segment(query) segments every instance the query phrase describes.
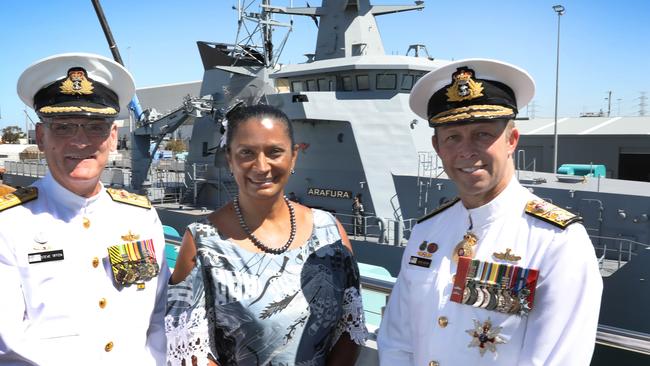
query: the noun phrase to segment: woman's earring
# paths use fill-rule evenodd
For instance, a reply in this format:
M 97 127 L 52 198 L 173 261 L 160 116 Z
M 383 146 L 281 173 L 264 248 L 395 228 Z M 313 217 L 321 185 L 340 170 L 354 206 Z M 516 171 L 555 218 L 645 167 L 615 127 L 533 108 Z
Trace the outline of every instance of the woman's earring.
M 290 171 L 292 175 L 295 174 L 295 170 L 294 169 L 290 169 L 292 170 Z

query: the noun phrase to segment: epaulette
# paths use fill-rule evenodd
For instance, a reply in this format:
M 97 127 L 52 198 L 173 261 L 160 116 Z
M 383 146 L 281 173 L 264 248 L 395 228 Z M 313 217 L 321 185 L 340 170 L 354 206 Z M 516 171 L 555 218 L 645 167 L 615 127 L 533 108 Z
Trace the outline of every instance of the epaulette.
M 422 217 L 417 220 L 417 223 L 420 223 L 442 212 L 457 203 L 460 199 L 459 197 L 455 197 L 455 198 L 451 200 L 444 203 L 437 208 L 433 210 L 433 211 Z
M 35 187 L 26 187 L 22 188 L 19 188 L 12 192 L 0 197 L 0 212 L 13 207 L 18 206 L 30 201 L 35 200 L 38 196 L 38 189 Z
M 574 214 L 568 211 L 543 200 L 530 200 L 526 205 L 525 211 L 527 214 L 558 227 L 565 230 L 571 223 L 582 222 L 582 217 Z
M 16 188 L 0 183 L 0 197 L 1 197 L 9 193 L 15 192 Z
M 107 188 L 107 192 L 114 201 L 131 205 L 143 208 L 149 209 L 152 207 L 149 199 L 145 196 L 131 193 L 123 189 Z

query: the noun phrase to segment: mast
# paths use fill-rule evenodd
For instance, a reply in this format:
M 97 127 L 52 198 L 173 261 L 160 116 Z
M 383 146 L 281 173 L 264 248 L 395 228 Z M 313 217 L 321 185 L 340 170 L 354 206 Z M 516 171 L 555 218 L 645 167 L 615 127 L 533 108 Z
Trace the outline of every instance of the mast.
M 120 64 L 120 65 L 125 66 L 116 43 L 114 39 L 110 28 L 106 19 L 102 8 L 99 0 L 91 0 L 101 26 L 107 41 L 114 60 Z M 135 93 L 129 105 L 130 109 L 135 113 L 136 120 L 140 120 L 143 113 L 142 109 L 136 94 Z M 130 130 L 134 130 L 132 124 L 130 124 Z

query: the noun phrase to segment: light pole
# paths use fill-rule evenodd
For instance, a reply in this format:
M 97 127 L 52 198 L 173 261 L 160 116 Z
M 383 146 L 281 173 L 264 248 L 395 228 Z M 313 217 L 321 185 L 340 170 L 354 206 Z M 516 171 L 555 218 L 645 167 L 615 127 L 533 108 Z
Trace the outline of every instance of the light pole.
M 557 49 L 556 68 L 556 80 L 555 101 L 554 124 L 554 148 L 553 173 L 557 173 L 558 142 L 557 125 L 558 101 L 558 94 L 559 76 L 560 36 L 560 20 L 561 16 L 565 14 L 565 8 L 561 5 L 555 5 L 551 8 L 557 13 L 558 17 L 557 45 Z

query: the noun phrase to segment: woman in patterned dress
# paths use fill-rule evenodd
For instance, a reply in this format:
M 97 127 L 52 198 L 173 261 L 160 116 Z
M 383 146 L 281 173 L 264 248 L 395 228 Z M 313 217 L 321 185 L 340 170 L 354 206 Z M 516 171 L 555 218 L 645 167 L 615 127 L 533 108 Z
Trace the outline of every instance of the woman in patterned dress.
M 171 281 L 166 325 L 168 336 L 168 364 L 173 365 L 272 365 L 354 365 L 358 354 L 358 347 L 367 337 L 359 288 L 359 274 L 349 241 L 340 223 L 328 212 L 307 208 L 284 197 L 284 189 L 295 165 L 298 150 L 294 140 L 292 126 L 285 114 L 270 106 L 256 105 L 237 109 L 229 114 L 226 141 L 227 161 L 240 191 L 234 200 L 209 215 L 206 220 L 188 226 Z

